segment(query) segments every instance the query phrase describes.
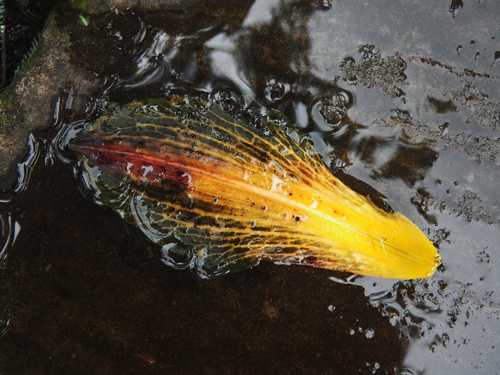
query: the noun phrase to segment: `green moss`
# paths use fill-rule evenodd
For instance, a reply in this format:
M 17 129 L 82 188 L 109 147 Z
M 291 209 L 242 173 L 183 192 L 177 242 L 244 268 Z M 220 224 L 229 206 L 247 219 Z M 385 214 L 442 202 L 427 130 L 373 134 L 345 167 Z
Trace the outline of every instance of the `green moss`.
M 0 120 L 5 123 L 8 119 L 7 111 L 13 109 L 15 105 L 14 102 L 14 96 L 11 94 L 9 89 L 7 88 L 1 96 L 0 99 Z
M 52 44 L 55 46 L 52 48 L 60 48 L 61 46 L 68 45 L 70 42 L 70 38 L 69 33 L 68 33 L 63 30 L 61 30 L 61 31 L 57 33 L 53 39 Z
M 14 98 L 7 89 L 2 95 L 1 98 L 0 105 L 1 109 L 10 109 L 14 107 Z
M 69 7 L 75 10 L 83 11 L 87 13 L 94 14 L 97 12 L 99 12 L 98 9 L 107 8 L 107 3 L 103 3 L 102 1 L 98 0 L 73 0 L 69 2 Z
M 70 2 L 72 3 L 71 4 L 72 8 L 77 9 L 85 9 L 89 3 L 89 0 L 74 0 Z

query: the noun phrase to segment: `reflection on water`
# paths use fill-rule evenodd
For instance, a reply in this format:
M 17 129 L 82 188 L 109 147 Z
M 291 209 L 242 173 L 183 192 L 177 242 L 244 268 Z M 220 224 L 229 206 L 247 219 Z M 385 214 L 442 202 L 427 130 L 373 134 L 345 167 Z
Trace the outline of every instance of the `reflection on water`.
M 498 195 L 500 106 L 498 47 L 499 32 L 495 22 L 500 15 L 493 2 L 468 3 L 444 1 L 404 4 L 370 4 L 364 1 L 341 2 L 325 1 L 247 1 L 219 16 L 204 17 L 209 12 L 202 6 L 189 8 L 180 13 L 165 14 L 116 10 L 113 14 L 96 16 L 95 21 L 107 26 L 97 45 L 84 27 L 74 30 L 73 63 L 108 78 L 89 106 L 88 119 L 96 118 L 107 102 L 125 102 L 177 92 L 210 92 L 229 112 L 235 101 L 242 100 L 248 105 L 254 102 L 280 110 L 308 135 L 331 170 L 353 175 L 385 195 L 391 205 L 414 221 L 439 247 L 444 264 L 431 279 L 400 282 L 360 277 L 340 282 L 364 288 L 367 300 L 380 311 L 408 342 L 406 357 L 397 374 L 495 374 L 499 365 L 497 353 L 500 328 L 500 299 L 494 292 L 500 288 L 498 267 L 500 235 L 500 204 Z M 2 258 L 12 244 L 20 226 L 8 215 L 1 218 L 5 242 Z M 353 336 L 376 337 L 380 332 L 354 325 L 348 328 Z M 366 366 L 370 373 L 380 373 L 380 364 L 374 361 Z M 33 156 L 23 175 L 29 180 L 29 169 L 39 156 Z M 176 248 L 163 248 L 164 254 L 176 253 Z M 362 185 L 345 180 L 356 189 L 362 190 Z M 333 315 L 336 306 L 325 306 Z M 58 125 L 65 126 L 68 119 L 61 119 Z M 414 14 L 430 15 L 425 19 Z
M 0 311 L 0 338 L 2 338 L 7 332 L 10 319 L 10 318 L 7 312 L 4 310 L 5 311 Z
M 353 140 L 349 154 L 350 163 L 344 171 L 370 182 L 389 197 L 395 209 L 413 213 L 413 217 L 439 247 L 444 266 L 434 277 L 422 281 L 394 283 L 368 278 L 358 278 L 350 283 L 364 287 L 371 304 L 378 307 L 409 341 L 406 359 L 399 370 L 399 374 L 443 374 L 496 373 L 498 368 L 497 349 L 500 313 L 500 301 L 495 294 L 500 282 L 493 260 L 498 254 L 500 214 L 496 180 L 499 172 L 498 112 L 500 96 L 498 89 L 499 69 L 492 69 L 497 33 L 493 26 L 491 11 L 498 17 L 499 10 L 475 4 L 465 9 L 452 4 L 454 19 L 444 13 L 425 20 L 405 17 L 414 11 L 401 6 L 373 8 L 369 17 L 391 19 L 390 35 L 375 29 L 378 24 L 362 23 L 369 14 L 355 12 L 359 5 L 338 4 L 337 9 L 342 16 L 331 20 L 323 19 L 324 25 L 335 25 L 339 31 L 330 43 L 341 50 L 338 58 L 333 58 L 320 47 L 328 40 L 318 34 L 314 63 L 329 67 L 328 72 L 317 70 L 321 77 L 341 76 L 357 100 L 349 112 L 350 118 L 366 126 Z M 474 24 L 480 20 L 485 27 L 469 35 L 461 27 Z M 440 6 L 420 4 L 418 11 L 427 14 Z M 349 35 L 364 41 L 356 52 Z M 440 31 L 438 40 L 428 33 Z M 455 49 L 458 44 L 462 46 L 458 56 Z M 364 24 L 362 28 L 354 26 L 355 22 Z M 478 54 L 478 42 L 484 49 Z M 342 62 L 336 68 L 332 60 Z
M 1 230 L 0 233 L 0 269 L 6 268 L 8 254 L 10 250 L 14 244 L 17 237 L 20 231 L 20 224 L 13 218 L 12 214 L 8 213 L 2 213 L 0 217 Z M 4 202 L 0 201 L 3 205 Z

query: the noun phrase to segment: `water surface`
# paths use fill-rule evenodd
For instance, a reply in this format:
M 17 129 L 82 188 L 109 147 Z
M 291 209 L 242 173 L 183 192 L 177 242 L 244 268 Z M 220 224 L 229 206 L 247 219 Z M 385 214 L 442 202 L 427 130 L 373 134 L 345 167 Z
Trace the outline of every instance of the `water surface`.
M 0 335 L 6 373 L 31 369 L 87 373 L 252 373 L 497 374 L 500 324 L 499 273 L 496 264 L 500 249 L 500 196 L 498 192 L 500 111 L 498 1 L 467 2 L 462 6 L 446 1 L 421 2 L 245 1 L 236 8 L 221 3 L 218 13 L 201 5 L 169 13 L 122 10 L 88 18 L 93 28 L 73 24 L 72 63 L 100 75 L 103 85 L 88 101 L 87 113 L 71 112 L 72 92 L 61 98 L 53 130 L 34 136 L 31 154 L 20 170 L 22 176 L 14 191 L 2 196 Z M 71 156 L 58 149 L 51 137 L 60 129 L 97 116 L 109 102 L 123 102 L 178 93 L 209 93 L 229 108 L 237 101 L 279 109 L 309 137 L 329 168 L 354 188 L 381 199 L 374 191 L 382 192 L 390 206 L 410 218 L 437 244 L 444 264 L 430 279 L 403 281 L 356 277 L 319 270 L 261 264 L 249 271 L 205 282 L 188 271 L 176 271 L 162 264 L 159 250 L 109 212 L 91 203 L 71 171 Z

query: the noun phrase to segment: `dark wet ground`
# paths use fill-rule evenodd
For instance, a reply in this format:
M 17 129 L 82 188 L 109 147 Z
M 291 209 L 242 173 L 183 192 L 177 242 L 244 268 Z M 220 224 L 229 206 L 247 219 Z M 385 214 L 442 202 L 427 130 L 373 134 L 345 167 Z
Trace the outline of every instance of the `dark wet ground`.
M 262 264 L 248 271 L 204 281 L 191 272 L 173 270 L 160 262 L 160 252 L 112 213 L 85 200 L 68 165 L 54 159 L 52 168 L 43 166 L 49 134 L 37 135 L 42 152 L 28 185 L 1 208 L 4 237 L 15 221 L 21 229 L 0 276 L 0 344 L 0 373 L 9 374 L 213 374 L 482 374 L 497 374 L 500 308 L 498 271 L 500 203 L 498 194 L 500 117 L 498 1 L 466 2 L 430 1 L 413 4 L 389 2 L 258 2 L 258 6 L 249 1 L 212 12 L 213 4 L 167 15 L 127 11 L 88 17 L 91 28 L 72 22 L 74 65 L 97 73 L 103 80 L 113 74 L 117 81 L 107 84 L 109 100 L 125 102 L 146 96 L 159 96 L 170 90 L 206 90 L 227 98 L 226 104 L 241 96 L 281 110 L 307 133 L 331 169 L 357 177 L 387 196 L 390 205 L 410 218 L 438 245 L 444 266 L 430 279 L 403 282 L 365 277 L 346 282 L 341 274 L 308 268 Z M 62 112 L 60 126 L 84 116 L 67 110 Z M 103 102 L 103 89 L 88 100 L 91 105 Z M 95 25 L 108 25 L 104 35 Z

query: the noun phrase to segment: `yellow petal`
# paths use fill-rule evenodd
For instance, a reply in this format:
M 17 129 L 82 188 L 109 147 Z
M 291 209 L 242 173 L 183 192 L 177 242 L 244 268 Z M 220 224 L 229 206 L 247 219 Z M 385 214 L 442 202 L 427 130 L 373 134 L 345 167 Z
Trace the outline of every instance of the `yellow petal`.
M 410 279 L 431 276 L 441 261 L 435 247 L 416 226 L 400 213 L 390 214 L 377 207 L 368 199 L 351 190 L 333 175 L 306 141 L 299 141 L 298 134 L 285 132 L 284 118 L 274 112 L 260 119 L 257 126 L 232 119 L 216 107 L 209 110 L 203 102 L 175 99 L 171 101 L 158 100 L 116 108 L 91 125 L 70 147 L 94 164 L 106 175 L 117 182 L 124 181 L 134 194 L 126 204 L 118 205 L 103 201 L 120 212 L 126 220 L 142 229 L 154 242 L 166 246 L 173 238 L 194 254 L 190 263 L 203 275 L 208 277 L 252 266 L 262 259 L 283 263 L 292 263 L 387 278 Z M 114 191 L 117 183 L 107 186 L 104 178 L 100 185 L 103 190 Z

